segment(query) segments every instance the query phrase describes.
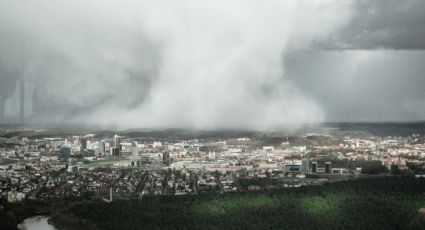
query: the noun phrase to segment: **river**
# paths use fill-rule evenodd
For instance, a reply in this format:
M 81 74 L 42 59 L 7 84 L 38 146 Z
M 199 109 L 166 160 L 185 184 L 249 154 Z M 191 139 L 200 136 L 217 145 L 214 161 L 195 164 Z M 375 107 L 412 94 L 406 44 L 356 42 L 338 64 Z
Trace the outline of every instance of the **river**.
M 56 228 L 48 223 L 47 221 L 49 217 L 47 216 L 33 216 L 35 217 L 31 217 L 24 220 L 24 222 L 18 225 L 18 229 L 21 230 L 56 230 Z

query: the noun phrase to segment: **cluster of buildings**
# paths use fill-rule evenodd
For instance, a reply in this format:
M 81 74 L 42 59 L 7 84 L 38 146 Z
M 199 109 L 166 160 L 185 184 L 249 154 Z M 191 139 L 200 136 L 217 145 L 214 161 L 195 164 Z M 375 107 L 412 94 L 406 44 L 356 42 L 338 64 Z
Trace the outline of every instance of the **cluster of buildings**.
M 114 196 L 131 197 L 141 197 L 147 195 L 175 195 L 239 191 L 291 187 L 313 184 L 320 184 L 327 181 L 344 180 L 362 175 L 362 165 L 372 162 L 389 169 L 395 165 L 400 169 L 407 168 L 407 162 L 422 163 L 425 159 L 425 146 L 419 134 L 406 137 L 383 137 L 358 138 L 325 136 L 331 144 L 305 145 L 293 145 L 284 137 L 280 143 L 272 145 L 263 145 L 258 139 L 245 137 L 222 139 L 184 140 L 146 139 L 122 136 L 103 137 L 92 134 L 87 135 L 49 138 L 38 138 L 16 137 L 0 139 L 0 198 L 5 199 L 9 202 L 17 202 L 27 199 L 65 199 L 84 196 L 97 197 L 110 201 Z M 321 134 L 311 134 L 303 137 L 307 139 Z

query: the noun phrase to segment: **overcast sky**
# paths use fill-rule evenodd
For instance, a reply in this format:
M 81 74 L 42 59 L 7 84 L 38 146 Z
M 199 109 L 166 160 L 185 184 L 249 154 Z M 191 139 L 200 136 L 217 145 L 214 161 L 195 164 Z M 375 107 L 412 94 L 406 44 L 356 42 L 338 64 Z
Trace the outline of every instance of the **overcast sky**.
M 106 0 L 0 0 L 0 100 L 5 99 L 5 119 L 9 120 L 18 115 L 19 103 L 16 79 L 26 78 L 26 120 L 35 123 L 69 123 L 132 128 L 137 127 L 252 128 L 261 129 L 292 126 L 307 123 L 343 121 L 410 121 L 425 120 L 425 0 L 354 1 L 326 0 L 261 1 L 257 0 L 122 0 L 118 1 Z

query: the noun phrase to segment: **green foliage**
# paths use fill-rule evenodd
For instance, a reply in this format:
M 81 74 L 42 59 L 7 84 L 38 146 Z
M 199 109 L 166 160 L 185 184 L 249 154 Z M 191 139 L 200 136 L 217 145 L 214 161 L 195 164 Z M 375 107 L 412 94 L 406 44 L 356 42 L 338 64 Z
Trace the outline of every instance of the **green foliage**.
M 75 229 L 424 229 L 423 226 L 414 226 L 410 224 L 417 214 L 418 209 L 425 206 L 425 179 L 385 177 L 381 177 L 342 182 L 320 186 L 304 187 L 262 192 L 236 193 L 220 195 L 176 196 L 146 197 L 141 200 L 121 200 L 110 203 L 105 203 L 100 201 L 81 203 L 64 212 L 52 216 L 52 221 L 59 226 L 71 226 Z
M 384 174 L 389 172 L 388 168 L 385 166 L 383 166 L 381 162 L 375 161 L 372 161 L 365 163 L 361 166 L 362 168 L 362 173 L 365 174 L 372 174 L 370 175 L 377 174 Z

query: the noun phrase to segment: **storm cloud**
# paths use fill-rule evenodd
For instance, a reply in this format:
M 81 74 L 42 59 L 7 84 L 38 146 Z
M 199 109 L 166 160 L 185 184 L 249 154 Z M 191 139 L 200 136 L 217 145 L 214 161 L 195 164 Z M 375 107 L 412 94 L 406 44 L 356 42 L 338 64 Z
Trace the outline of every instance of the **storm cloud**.
M 423 81 L 423 44 L 424 4 L 419 1 L 406 1 L 394 7 L 391 2 L 373 1 L 197 1 L 193 0 L 177 1 L 105 1 L 95 0 L 70 2 L 65 0 L 15 1 L 0 0 L 0 70 L 1 94 L 6 100 L 6 117 L 16 117 L 18 90 L 14 90 L 18 78 L 26 78 L 26 120 L 34 123 L 75 124 L 111 126 L 123 128 L 142 127 L 250 128 L 263 129 L 329 121 L 376 120 L 416 120 L 424 118 L 424 94 L 418 91 Z
M 419 0 L 391 1 L 354 1 L 352 5 L 352 18 L 343 29 L 334 31 L 328 40 L 317 41 L 310 49 L 298 50 L 285 55 L 286 76 L 302 89 L 305 94 L 315 98 L 318 105 L 324 112 L 325 120 L 329 122 L 345 122 L 349 121 L 374 122 L 403 121 L 423 121 L 425 117 L 425 92 L 423 88 L 425 84 L 425 39 L 425 2 Z
M 425 27 L 423 26 L 425 22 L 425 2 L 421 0 L 407 0 L 403 1 L 391 0 L 384 1 L 376 0 L 368 1 L 354 1 L 352 6 L 353 18 L 342 30 L 335 32 L 330 40 L 326 41 L 322 41 L 325 48 L 332 49 L 372 50 L 381 49 L 418 50 L 425 50 Z

